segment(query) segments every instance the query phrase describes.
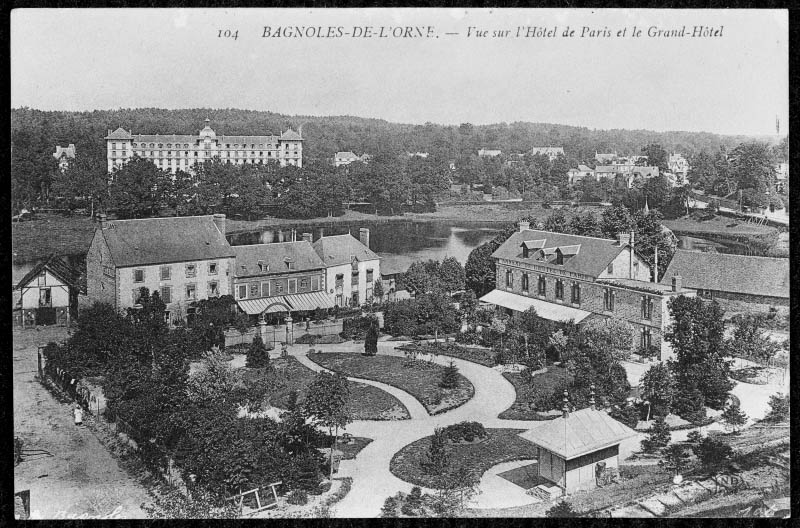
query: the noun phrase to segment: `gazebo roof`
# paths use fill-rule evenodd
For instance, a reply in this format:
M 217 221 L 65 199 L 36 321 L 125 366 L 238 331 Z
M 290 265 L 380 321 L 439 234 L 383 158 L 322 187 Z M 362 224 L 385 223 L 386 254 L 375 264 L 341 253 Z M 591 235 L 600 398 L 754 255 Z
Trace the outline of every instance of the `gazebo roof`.
M 568 460 L 618 444 L 623 440 L 638 435 L 635 431 L 609 416 L 606 412 L 588 408 L 569 413 L 567 418 L 562 417 L 544 422 L 540 425 L 520 434 L 523 438 Z

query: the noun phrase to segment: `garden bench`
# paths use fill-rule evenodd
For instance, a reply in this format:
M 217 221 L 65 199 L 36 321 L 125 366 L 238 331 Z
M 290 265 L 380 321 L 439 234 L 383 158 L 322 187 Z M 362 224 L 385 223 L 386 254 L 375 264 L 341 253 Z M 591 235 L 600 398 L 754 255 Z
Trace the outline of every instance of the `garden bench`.
M 255 488 L 238 494 L 228 498 L 225 500 L 232 500 L 239 508 L 240 513 L 242 513 L 244 505 L 244 500 L 246 496 L 253 494 L 255 497 L 257 508 L 247 512 L 245 515 L 251 515 L 270 508 L 277 507 L 278 503 L 278 497 L 276 487 L 282 484 L 282 481 L 268 485 L 271 489 L 272 495 L 268 502 L 262 504 L 259 490 L 263 490 L 266 488 Z

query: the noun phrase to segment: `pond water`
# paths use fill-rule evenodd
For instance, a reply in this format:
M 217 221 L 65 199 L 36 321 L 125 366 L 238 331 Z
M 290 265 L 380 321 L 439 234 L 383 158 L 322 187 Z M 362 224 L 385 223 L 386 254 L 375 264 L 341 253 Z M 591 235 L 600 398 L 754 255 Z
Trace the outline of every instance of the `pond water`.
M 385 275 L 405 271 L 413 262 L 430 259 L 441 260 L 447 257 L 454 257 L 464 265 L 470 252 L 476 247 L 492 239 L 503 224 L 472 222 L 435 222 L 393 221 L 384 223 L 367 222 L 320 225 L 309 224 L 292 226 L 291 224 L 254 231 L 228 235 L 228 239 L 232 245 L 236 245 L 290 241 L 292 236 L 292 228 L 296 229 L 296 239 L 300 240 L 303 232 L 311 232 L 315 241 L 323 236 L 330 236 L 350 233 L 358 239 L 360 228 L 368 228 L 370 232 L 370 249 L 382 257 L 381 270 Z

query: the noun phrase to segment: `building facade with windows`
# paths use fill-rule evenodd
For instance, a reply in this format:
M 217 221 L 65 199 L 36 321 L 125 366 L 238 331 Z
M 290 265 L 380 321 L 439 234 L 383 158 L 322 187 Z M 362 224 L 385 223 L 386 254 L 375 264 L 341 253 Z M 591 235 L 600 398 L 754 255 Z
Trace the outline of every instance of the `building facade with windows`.
M 160 169 L 174 173 L 178 170 L 191 172 L 193 165 L 215 159 L 237 164 L 254 164 L 275 161 L 282 166 L 290 165 L 302 168 L 302 157 L 303 141 L 301 134 L 290 129 L 278 135 L 249 136 L 217 135 L 210 125 L 210 120 L 206 119 L 204 128 L 196 135 L 147 135 L 135 134 L 120 127 L 113 131 L 109 130 L 105 138 L 107 146 L 107 167 L 109 174 L 135 156 L 150 160 Z
M 311 234 L 305 234 L 302 241 L 232 246 L 236 256 L 234 279 L 234 295 L 240 309 L 249 315 L 265 318 L 270 314 L 289 314 L 301 311 L 312 311 L 318 308 L 331 308 L 333 304 L 326 292 L 326 276 L 324 264 L 311 246 Z
M 358 306 L 373 301 L 375 283 L 381 280 L 380 257 L 369 249 L 369 230 L 365 228 L 360 228 L 360 240 L 349 234 L 319 238 L 312 246 L 324 264 L 326 270 L 327 292 L 336 306 Z
M 350 151 L 339 151 L 334 156 L 334 166 L 337 167 L 348 165 L 354 162 L 361 162 L 366 164 L 371 160 L 371 156 L 365 153 L 361 156 L 359 156 L 354 153 Z
M 669 358 L 672 352 L 662 338 L 670 322 L 667 302 L 676 295 L 694 295 L 693 291 L 683 289 L 679 277 L 674 284 L 667 285 L 650 282 L 651 272 L 648 264 L 636 251 L 630 234 L 620 234 L 617 240 L 578 236 L 529 229 L 528 222 L 520 222 L 520 229 L 493 253 L 496 264 L 496 288 L 480 299 L 510 312 L 534 308 L 539 316 L 551 320 L 581 324 L 593 318 L 617 318 L 627 321 L 633 328 L 633 347 L 656 347 L 662 360 Z
M 20 292 L 18 300 L 14 308 L 14 324 L 24 327 L 38 325 L 50 325 L 55 324 L 69 326 L 71 319 L 76 315 L 78 308 L 78 297 L 84 290 L 79 271 L 71 267 L 58 257 L 52 255 L 34 267 L 16 284 L 15 289 Z
M 76 153 L 75 144 L 69 144 L 68 147 L 55 146 L 56 150 L 53 155 L 56 160 L 58 164 L 58 167 L 61 172 L 65 172 L 71 162 L 75 159 Z
M 166 319 L 171 322 L 185 320 L 194 313 L 196 301 L 231 294 L 234 254 L 225 237 L 225 215 L 217 214 L 212 216 L 179 217 L 108 221 L 101 214 L 100 227 L 96 230 L 87 255 L 87 295 L 90 300 L 109 303 L 120 311 L 137 306 L 143 287 L 152 293 L 157 291 L 166 306 Z

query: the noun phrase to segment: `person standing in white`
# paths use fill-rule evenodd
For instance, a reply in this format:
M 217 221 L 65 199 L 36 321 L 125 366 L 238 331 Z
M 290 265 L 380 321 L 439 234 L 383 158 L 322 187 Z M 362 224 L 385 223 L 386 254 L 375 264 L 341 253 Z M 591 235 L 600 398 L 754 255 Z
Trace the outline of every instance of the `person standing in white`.
M 73 411 L 74 415 L 75 425 L 77 426 L 81 426 L 82 424 L 83 410 L 80 406 L 81 405 L 76 404 Z

